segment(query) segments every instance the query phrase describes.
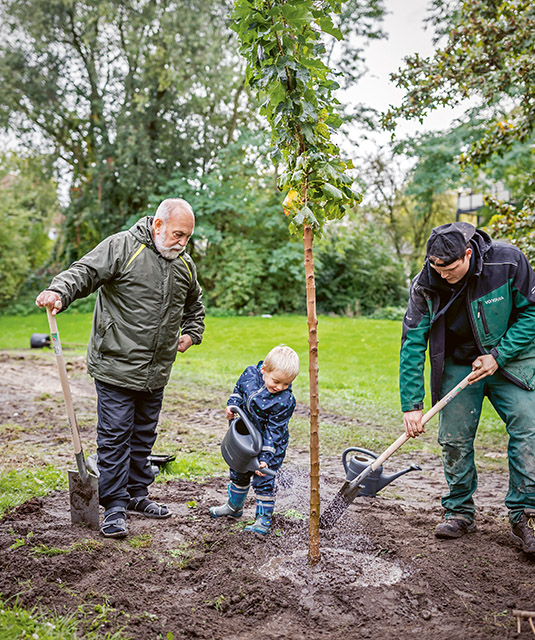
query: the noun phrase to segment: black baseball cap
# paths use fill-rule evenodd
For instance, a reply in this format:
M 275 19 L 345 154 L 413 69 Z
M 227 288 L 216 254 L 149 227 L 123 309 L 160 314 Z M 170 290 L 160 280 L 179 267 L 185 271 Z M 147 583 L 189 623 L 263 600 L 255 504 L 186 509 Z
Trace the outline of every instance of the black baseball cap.
M 452 223 L 448 223 L 434 228 L 431 233 L 427 243 L 426 256 L 434 265 L 438 259 L 442 263 L 438 266 L 447 266 L 462 258 L 469 243 L 476 231 L 475 227 L 469 223 L 456 221 Z

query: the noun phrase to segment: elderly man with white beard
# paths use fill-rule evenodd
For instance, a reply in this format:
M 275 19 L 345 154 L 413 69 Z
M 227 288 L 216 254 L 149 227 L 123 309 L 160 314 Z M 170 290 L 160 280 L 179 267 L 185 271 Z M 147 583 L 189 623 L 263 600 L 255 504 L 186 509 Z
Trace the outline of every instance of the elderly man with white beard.
M 125 537 L 127 533 L 127 511 L 138 512 L 150 518 L 168 518 L 171 514 L 166 505 L 156 503 L 148 497 L 148 487 L 155 480 L 148 457 L 156 439 L 156 430 L 164 392 L 177 352 L 184 352 L 193 344 L 200 344 L 204 330 L 204 309 L 195 266 L 185 248 L 194 231 L 195 217 L 190 205 L 183 199 L 167 199 L 160 204 L 154 216 L 142 218 L 128 230 L 109 236 L 91 251 L 54 278 L 48 288 L 40 293 L 36 300 L 37 307 L 47 307 L 55 314 L 66 309 L 73 301 L 98 291 L 87 355 L 87 371 L 94 379 L 97 392 L 97 462 L 99 474 L 99 500 L 105 511 L 100 532 L 107 537 Z

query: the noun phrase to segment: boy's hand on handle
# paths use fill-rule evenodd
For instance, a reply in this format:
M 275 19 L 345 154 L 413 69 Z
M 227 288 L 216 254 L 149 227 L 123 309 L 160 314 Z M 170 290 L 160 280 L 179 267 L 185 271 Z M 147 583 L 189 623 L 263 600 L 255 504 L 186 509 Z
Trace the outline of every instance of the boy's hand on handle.
M 260 461 L 259 466 L 260 469 L 269 467 L 265 461 Z M 258 468 L 255 472 L 255 474 L 261 476 L 261 477 L 265 477 L 266 474 L 262 473 L 261 472 Z
M 473 372 L 470 376 L 469 381 L 469 385 L 495 373 L 499 367 L 493 355 L 489 354 L 485 354 L 477 357 L 476 359 L 472 364 L 472 368 Z
M 425 432 L 425 427 L 422 423 L 423 414 L 422 410 L 416 410 L 404 412 L 403 417 L 404 422 L 405 432 L 408 437 L 414 438 Z
M 58 293 L 54 291 L 44 290 L 37 296 L 36 301 L 36 305 L 41 308 L 46 307 L 51 311 L 52 315 L 56 315 L 60 311 L 62 307 L 61 297 Z
M 235 416 L 234 412 L 231 410 L 229 406 L 228 405 L 225 409 L 225 413 L 227 420 L 232 420 Z

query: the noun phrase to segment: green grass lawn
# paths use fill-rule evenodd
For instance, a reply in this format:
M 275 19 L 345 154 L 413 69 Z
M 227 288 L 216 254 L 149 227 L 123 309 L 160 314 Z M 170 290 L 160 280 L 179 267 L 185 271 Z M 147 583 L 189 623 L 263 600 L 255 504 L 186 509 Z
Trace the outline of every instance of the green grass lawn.
M 319 342 L 319 378 L 322 404 L 346 412 L 363 411 L 372 417 L 376 411 L 399 415 L 397 373 L 401 326 L 399 322 L 349 318 L 320 317 L 318 326 Z M 173 375 L 182 377 L 185 382 L 231 388 L 245 367 L 261 360 L 272 347 L 282 343 L 292 346 L 299 354 L 301 361 L 301 373 L 293 385 L 298 400 L 306 403 L 308 399 L 308 340 L 306 318 L 298 316 L 282 316 L 273 318 L 247 317 L 207 318 L 203 344 L 190 349 L 187 353 L 178 355 Z M 45 312 L 40 314 L 23 317 L 0 316 L 0 349 L 20 349 L 29 347 L 31 333 L 49 333 Z M 66 346 L 77 346 L 82 350 L 88 339 L 91 325 L 91 314 L 66 313 L 58 315 L 58 327 L 62 343 Z
M 33 333 L 49 334 L 49 328 L 45 311 L 22 317 L 18 316 L 0 316 L 0 349 L 23 349 L 30 348 L 30 338 Z M 57 316 L 59 330 L 62 342 L 76 344 L 82 349 L 86 346 L 90 334 L 92 314 L 81 314 L 68 311 Z
M 399 321 L 320 316 L 318 322 L 320 403 L 323 410 L 340 414 L 358 416 L 360 420 L 390 427 L 402 433 L 402 417 L 399 407 L 398 374 L 401 325 Z M 301 361 L 301 373 L 292 386 L 298 401 L 308 404 L 308 342 L 306 317 L 298 316 L 277 316 L 272 318 L 256 317 L 207 317 L 203 345 L 193 347 L 184 354 L 178 354 L 172 375 L 185 384 L 215 387 L 231 391 L 235 382 L 245 367 L 262 359 L 273 346 L 283 343 L 293 347 L 299 354 Z M 29 348 L 31 333 L 49 333 L 45 312 L 25 317 L 0 316 L 0 349 L 16 349 Z M 89 336 L 92 315 L 67 311 L 58 316 L 58 326 L 62 342 L 66 346 L 73 346 L 83 352 Z M 504 431 L 502 424 L 490 407 L 486 407 L 483 414 L 484 429 L 492 438 L 501 439 Z M 430 407 L 428 394 L 426 408 Z
M 345 318 L 320 317 L 318 324 L 319 346 L 319 379 L 321 403 L 345 412 L 353 410 L 355 404 L 370 403 L 370 411 L 378 407 L 389 410 L 396 407 L 398 394 L 397 377 L 400 324 L 396 322 Z M 282 343 L 289 345 L 297 351 L 301 360 L 301 373 L 293 384 L 294 393 L 301 402 L 308 403 L 308 340 L 306 319 L 297 315 L 268 318 L 208 318 L 203 344 L 178 357 L 174 373 L 199 382 L 208 381 L 217 386 L 232 387 L 244 368 L 261 360 L 272 347 Z

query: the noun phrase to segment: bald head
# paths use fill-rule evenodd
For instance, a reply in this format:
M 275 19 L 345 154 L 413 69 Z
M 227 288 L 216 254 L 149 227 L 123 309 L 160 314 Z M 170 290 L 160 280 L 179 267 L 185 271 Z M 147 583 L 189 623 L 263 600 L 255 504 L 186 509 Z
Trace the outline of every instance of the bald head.
M 185 200 L 180 198 L 169 198 L 162 201 L 158 207 L 153 220 L 161 220 L 165 223 L 167 222 L 172 214 L 182 213 L 186 216 L 188 216 L 192 219 L 194 224 L 195 218 L 191 205 Z
M 180 255 L 184 250 L 189 239 L 194 232 L 195 222 L 195 217 L 191 206 L 184 199 L 165 199 L 159 206 L 155 214 L 153 222 L 153 237 L 156 247 L 163 257 L 170 259 L 174 259 Z

